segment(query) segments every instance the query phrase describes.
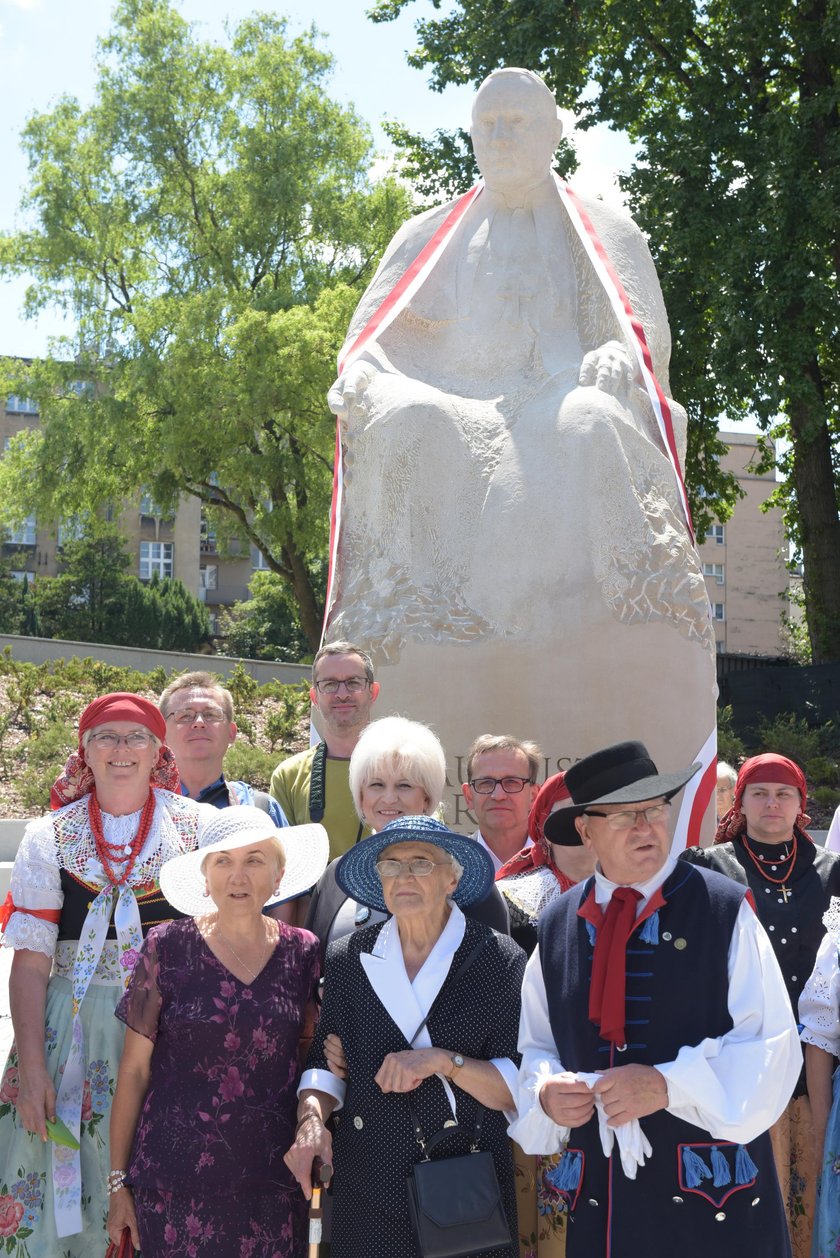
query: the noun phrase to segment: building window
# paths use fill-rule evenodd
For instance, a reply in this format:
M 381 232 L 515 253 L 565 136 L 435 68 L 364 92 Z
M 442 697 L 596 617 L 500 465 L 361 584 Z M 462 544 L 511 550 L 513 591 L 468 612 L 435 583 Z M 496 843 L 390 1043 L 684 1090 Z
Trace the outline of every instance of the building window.
M 174 547 L 173 543 L 147 542 L 140 542 L 140 556 L 139 575 L 141 580 L 149 580 L 155 572 L 160 577 L 173 577 L 173 557 Z
M 84 534 L 84 522 L 78 517 L 70 517 L 60 522 L 57 529 L 57 545 L 60 549 L 69 543 L 81 539 Z
M 725 605 L 722 603 L 714 603 L 712 606 L 712 615 L 714 620 L 722 622 L 725 620 Z
M 31 580 L 34 578 L 34 574 L 26 570 L 11 570 L 11 577 L 18 581 Z
M 36 543 L 36 517 L 32 515 L 15 528 L 7 530 L 7 544 L 14 545 L 29 545 L 34 546 Z
M 26 414 L 38 415 L 38 406 L 34 399 L 21 397 L 16 395 L 13 395 L 7 398 L 6 407 L 7 413 Z
M 723 545 L 725 541 L 725 526 L 721 524 L 716 524 L 708 527 L 706 534 L 706 540 L 715 542 L 720 545 Z
M 724 585 L 725 581 L 725 573 L 724 564 L 703 562 L 702 568 L 704 577 L 713 578 L 716 584 L 720 586 Z
M 217 536 L 215 530 L 211 525 L 203 511 L 202 511 L 200 527 L 200 552 L 205 553 L 215 553 L 217 549 Z
M 722 640 L 718 639 L 716 642 L 716 654 L 723 654 L 725 649 L 725 644 Z
M 261 550 L 253 545 L 250 548 L 252 570 L 257 571 L 266 571 L 270 570 L 266 557 Z
M 206 601 L 207 590 L 214 591 L 218 589 L 218 564 L 201 566 L 199 574 L 199 597 L 202 601 Z
M 140 504 L 139 508 L 141 516 L 152 517 L 158 519 L 173 519 L 173 512 L 170 510 L 165 510 L 154 499 L 150 493 L 142 493 L 140 500 Z

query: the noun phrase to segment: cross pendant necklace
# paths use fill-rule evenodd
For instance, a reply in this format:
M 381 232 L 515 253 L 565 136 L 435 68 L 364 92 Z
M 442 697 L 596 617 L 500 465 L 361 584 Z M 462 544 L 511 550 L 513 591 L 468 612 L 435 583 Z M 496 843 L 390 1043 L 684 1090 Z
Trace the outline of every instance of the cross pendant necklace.
M 779 888 L 780 893 L 783 897 L 785 904 L 787 901 L 792 895 L 792 891 L 783 883 Z

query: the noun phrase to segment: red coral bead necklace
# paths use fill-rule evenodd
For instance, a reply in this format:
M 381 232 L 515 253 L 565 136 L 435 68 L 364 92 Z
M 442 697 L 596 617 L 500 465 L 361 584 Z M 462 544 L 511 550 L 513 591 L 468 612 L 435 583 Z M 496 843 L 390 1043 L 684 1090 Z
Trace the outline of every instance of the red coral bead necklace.
M 101 811 L 95 791 L 88 796 L 88 818 L 95 845 L 96 853 L 101 863 L 107 879 L 111 884 L 119 886 L 125 884 L 130 877 L 150 830 L 155 810 L 155 799 L 151 788 L 142 811 L 137 831 L 130 843 L 111 843 L 105 839 Z M 120 874 L 116 872 L 115 865 L 125 866 Z

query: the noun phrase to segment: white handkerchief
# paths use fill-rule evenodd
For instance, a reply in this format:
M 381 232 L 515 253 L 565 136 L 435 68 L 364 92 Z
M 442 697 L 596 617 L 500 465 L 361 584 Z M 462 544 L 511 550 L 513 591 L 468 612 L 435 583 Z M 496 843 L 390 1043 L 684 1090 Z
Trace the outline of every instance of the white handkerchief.
M 599 1133 L 603 1150 L 606 1157 L 611 1157 L 614 1140 L 617 1140 L 622 1169 L 628 1178 L 635 1179 L 638 1167 L 644 1166 L 646 1158 L 652 1157 L 652 1148 L 636 1119 L 615 1128 L 609 1126 L 603 1104 L 596 1094 L 595 1102 L 599 1126 Z M 599 1077 L 597 1073 L 578 1072 L 574 1077 L 592 1090 Z

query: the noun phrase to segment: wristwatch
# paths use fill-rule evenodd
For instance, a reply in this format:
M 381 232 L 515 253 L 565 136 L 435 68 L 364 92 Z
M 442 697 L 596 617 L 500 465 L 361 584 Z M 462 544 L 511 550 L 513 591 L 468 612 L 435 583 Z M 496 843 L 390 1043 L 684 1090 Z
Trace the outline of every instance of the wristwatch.
M 452 1063 L 452 1070 L 449 1076 L 450 1080 L 454 1078 L 456 1071 L 464 1066 L 465 1060 L 463 1056 L 459 1054 L 451 1054 L 450 1059 Z

